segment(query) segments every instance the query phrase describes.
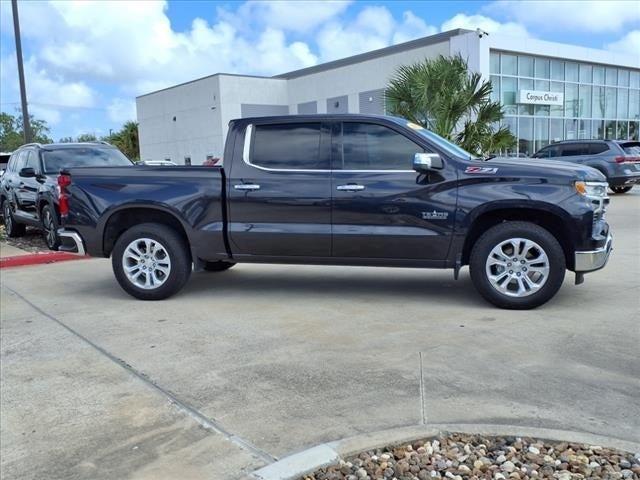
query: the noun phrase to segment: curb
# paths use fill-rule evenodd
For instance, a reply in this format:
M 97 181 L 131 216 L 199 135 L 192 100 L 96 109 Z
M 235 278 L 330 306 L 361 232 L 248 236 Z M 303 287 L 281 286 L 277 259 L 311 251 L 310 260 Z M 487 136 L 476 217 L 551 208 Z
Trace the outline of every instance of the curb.
M 65 252 L 52 251 L 50 252 L 41 252 L 30 254 L 11 256 L 0 258 L 0 269 L 16 267 L 46 264 L 65 261 L 85 259 L 90 257 L 76 255 Z
M 449 432 L 456 432 L 492 436 L 505 436 L 530 437 L 543 440 L 589 444 L 602 446 L 634 453 L 640 452 L 640 443 L 632 442 L 604 436 L 580 432 L 552 429 L 490 424 L 432 424 L 396 428 L 368 433 L 318 445 L 286 457 L 276 462 L 254 471 L 251 477 L 261 480 L 294 480 L 323 467 L 336 463 L 341 459 L 363 451 L 416 440 L 434 437 Z

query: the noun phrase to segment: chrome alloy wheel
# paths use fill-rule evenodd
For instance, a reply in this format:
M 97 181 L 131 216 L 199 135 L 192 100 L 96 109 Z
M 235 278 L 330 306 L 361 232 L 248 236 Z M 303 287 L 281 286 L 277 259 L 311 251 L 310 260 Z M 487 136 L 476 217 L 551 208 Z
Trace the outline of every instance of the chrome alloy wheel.
M 43 221 L 44 226 L 45 230 L 47 245 L 52 249 L 55 245 L 57 240 L 57 236 L 53 218 L 51 214 L 50 210 L 46 210 L 46 212 Z
M 155 240 L 147 238 L 140 238 L 131 242 L 126 248 L 123 254 L 122 263 L 124 272 L 128 280 L 134 285 L 140 288 L 148 290 L 155 289 L 164 284 L 169 276 L 171 269 L 171 261 L 166 249 L 162 244 Z
M 492 287 L 502 294 L 513 297 L 525 297 L 535 293 L 545 284 L 549 276 L 550 268 L 550 263 L 546 253 L 537 243 L 525 238 L 511 238 L 500 243 L 493 248 L 489 254 L 486 263 L 486 274 Z

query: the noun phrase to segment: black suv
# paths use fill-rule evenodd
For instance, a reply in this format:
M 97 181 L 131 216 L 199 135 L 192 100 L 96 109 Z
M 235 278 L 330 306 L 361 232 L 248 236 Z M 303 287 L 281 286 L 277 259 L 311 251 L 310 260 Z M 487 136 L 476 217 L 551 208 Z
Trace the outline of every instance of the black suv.
M 605 175 L 612 191 L 616 193 L 625 193 L 632 189 L 634 184 L 640 184 L 640 142 L 636 141 L 610 140 L 568 140 L 555 143 L 544 147 L 534 154 L 531 158 L 549 159 L 577 163 L 595 168 Z
M 57 233 L 59 222 L 57 179 L 60 170 L 73 167 L 110 166 L 125 166 L 133 164 L 118 149 L 104 142 L 90 142 L 92 143 L 30 144 L 22 146 L 11 155 L 7 168 L 0 181 L 0 199 L 7 237 L 15 237 L 24 234 L 27 225 L 42 229 L 49 249 L 56 250 L 60 243 Z

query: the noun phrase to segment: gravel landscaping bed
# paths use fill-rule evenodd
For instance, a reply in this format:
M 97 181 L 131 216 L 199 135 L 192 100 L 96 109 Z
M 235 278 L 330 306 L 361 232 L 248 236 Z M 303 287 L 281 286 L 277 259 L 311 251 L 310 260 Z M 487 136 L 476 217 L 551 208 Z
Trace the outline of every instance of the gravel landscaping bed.
M 28 227 L 26 228 L 26 232 L 24 236 L 12 238 L 7 238 L 4 225 L 3 223 L 0 227 L 0 240 L 10 245 L 24 250 L 30 252 L 49 251 L 41 231 L 34 228 Z
M 515 437 L 488 437 L 460 434 L 449 434 L 435 439 L 425 440 L 368 451 L 302 477 L 303 480 L 372 480 L 376 479 L 393 480 L 425 480 L 435 478 L 458 480 L 487 479 L 498 480 L 552 479 L 557 480 L 590 479 L 640 479 L 640 453 L 633 454 L 601 447 L 567 442 L 562 443 Z

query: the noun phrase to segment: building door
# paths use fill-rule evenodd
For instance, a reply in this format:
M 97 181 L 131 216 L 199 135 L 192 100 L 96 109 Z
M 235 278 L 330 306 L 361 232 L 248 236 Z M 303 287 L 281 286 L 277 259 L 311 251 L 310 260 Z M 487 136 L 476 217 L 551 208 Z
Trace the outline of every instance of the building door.
M 318 122 L 256 123 L 246 127 L 242 158 L 235 157 L 229 173 L 229 234 L 234 255 L 330 257 L 331 250 L 330 129 L 319 121 Z
M 390 127 L 364 122 L 344 122 L 334 125 L 332 139 L 332 182 L 333 256 L 343 258 L 353 257 L 372 258 L 442 260 L 447 256 L 454 224 L 456 197 L 455 182 L 457 178 L 455 170 L 450 164 L 440 173 L 430 176 L 419 174 L 411 168 L 414 154 L 426 150 L 398 131 Z M 449 189 L 441 188 L 445 179 L 453 180 Z

